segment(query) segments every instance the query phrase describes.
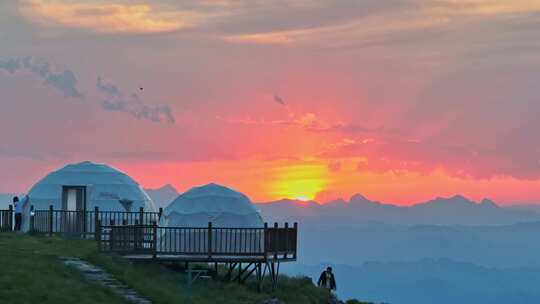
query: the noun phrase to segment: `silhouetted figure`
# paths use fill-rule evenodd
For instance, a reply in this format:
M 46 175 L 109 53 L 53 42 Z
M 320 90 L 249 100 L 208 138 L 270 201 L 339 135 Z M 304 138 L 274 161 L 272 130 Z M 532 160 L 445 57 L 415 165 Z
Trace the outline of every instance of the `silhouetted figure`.
M 27 203 L 29 199 L 26 195 L 21 202 L 17 196 L 14 197 L 13 198 L 13 202 L 15 210 L 15 224 L 14 231 L 21 231 L 22 221 L 22 214 L 24 207 Z
M 332 267 L 328 267 L 325 271 L 322 272 L 318 281 L 317 285 L 320 287 L 325 288 L 331 291 L 336 289 L 337 288 L 335 278 L 333 273 L 332 272 Z

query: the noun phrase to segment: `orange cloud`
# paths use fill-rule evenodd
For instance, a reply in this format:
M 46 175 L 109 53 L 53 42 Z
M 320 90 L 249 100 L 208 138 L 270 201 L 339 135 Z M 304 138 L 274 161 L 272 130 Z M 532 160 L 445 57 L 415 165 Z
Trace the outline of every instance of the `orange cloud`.
M 191 27 L 198 23 L 202 16 L 198 13 L 190 11 L 180 11 L 166 12 L 157 8 L 150 4 L 102 4 L 89 2 L 83 3 L 75 3 L 64 1 L 29 0 L 22 2 L 20 9 L 22 15 L 34 21 L 45 24 L 57 24 L 69 27 L 87 29 L 98 32 L 113 33 L 123 32 L 126 33 L 145 33 L 168 32 Z
M 334 47 L 346 43 L 351 40 L 364 42 L 381 39 L 385 35 L 397 33 L 416 31 L 452 25 L 469 17 L 484 18 L 513 15 L 521 15 L 540 11 L 540 1 L 534 0 L 447 0 L 422 3 L 402 10 L 386 11 L 382 14 L 377 14 L 365 16 L 341 23 L 304 28 L 296 28 L 277 31 L 250 33 L 240 33 L 221 37 L 226 41 L 234 43 L 277 45 L 312 44 L 321 44 Z
M 447 17 L 462 16 L 487 16 L 506 15 L 528 13 L 540 11 L 540 1 L 530 0 L 515 0 L 511 1 L 503 0 L 448 0 L 445 2 L 441 2 L 426 10 L 426 13 L 433 15 L 436 14 L 443 15 Z

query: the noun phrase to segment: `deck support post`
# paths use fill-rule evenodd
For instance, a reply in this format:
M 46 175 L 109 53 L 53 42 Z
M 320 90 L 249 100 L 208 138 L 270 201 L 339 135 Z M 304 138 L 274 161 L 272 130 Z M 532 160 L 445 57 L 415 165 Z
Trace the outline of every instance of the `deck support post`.
M 258 262 L 256 268 L 257 266 L 256 277 L 258 285 L 258 291 L 261 292 L 262 290 L 262 263 Z
M 248 278 L 242 278 L 242 276 L 253 264 L 254 263 L 250 263 L 244 268 L 243 269 L 241 262 L 239 267 L 237 277 L 232 281 L 237 281 L 241 283 L 241 282 L 246 281 L 244 280 Z M 249 276 L 252 272 L 251 270 L 247 276 Z
M 191 298 L 192 280 L 192 264 L 189 264 L 188 262 L 188 271 L 187 269 L 188 275 L 188 303 L 191 303 Z
M 278 280 L 276 269 L 276 263 L 273 261 L 271 261 L 269 267 L 269 274 L 271 278 L 272 284 L 272 290 L 275 290 L 277 286 Z
M 240 282 L 243 283 L 257 270 L 257 263 L 251 263 L 246 267 L 245 271 L 246 271 L 251 267 L 253 268 L 248 272 L 246 274 L 243 278 L 240 279 Z
M 240 277 L 242 272 L 242 264 L 241 262 L 237 265 L 239 265 L 238 267 L 237 276 L 233 281 L 239 280 L 238 281 L 238 282 L 240 281 Z
M 236 267 L 237 263 L 229 263 L 229 267 L 226 277 L 227 280 L 231 280 L 232 276 L 232 273 L 233 271 Z

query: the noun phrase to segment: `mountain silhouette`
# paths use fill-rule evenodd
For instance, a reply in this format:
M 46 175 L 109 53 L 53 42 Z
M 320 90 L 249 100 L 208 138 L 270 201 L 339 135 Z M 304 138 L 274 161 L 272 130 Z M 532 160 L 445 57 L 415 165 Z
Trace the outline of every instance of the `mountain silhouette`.
M 179 194 L 175 188 L 171 184 L 167 184 L 157 189 L 145 189 L 146 193 L 148 194 L 158 208 L 160 207 L 164 208 L 168 206 Z
M 438 197 L 434 199 L 409 206 L 399 206 L 371 200 L 360 194 L 355 194 L 348 201 L 340 199 L 321 204 L 313 201 L 305 202 L 285 199 L 273 202 L 262 203 L 258 205 L 263 215 L 267 221 L 298 221 L 302 222 L 317 221 L 325 223 L 329 226 L 355 225 L 367 222 L 378 222 L 392 224 L 416 225 L 420 224 L 443 225 L 505 225 L 522 222 L 540 220 L 540 213 L 533 211 L 509 207 L 498 206 L 493 200 L 485 199 L 480 202 L 476 202 L 458 194 L 448 198 Z

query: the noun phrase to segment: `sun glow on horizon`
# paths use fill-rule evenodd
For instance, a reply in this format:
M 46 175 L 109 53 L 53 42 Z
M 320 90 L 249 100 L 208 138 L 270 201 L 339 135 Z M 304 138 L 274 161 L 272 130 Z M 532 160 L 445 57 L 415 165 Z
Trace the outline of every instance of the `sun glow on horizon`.
M 306 201 L 313 200 L 317 194 L 326 189 L 327 181 L 327 167 L 321 164 L 303 164 L 276 168 L 275 173 L 276 178 L 269 185 L 271 196 L 278 197 L 293 198 L 302 201 Z

